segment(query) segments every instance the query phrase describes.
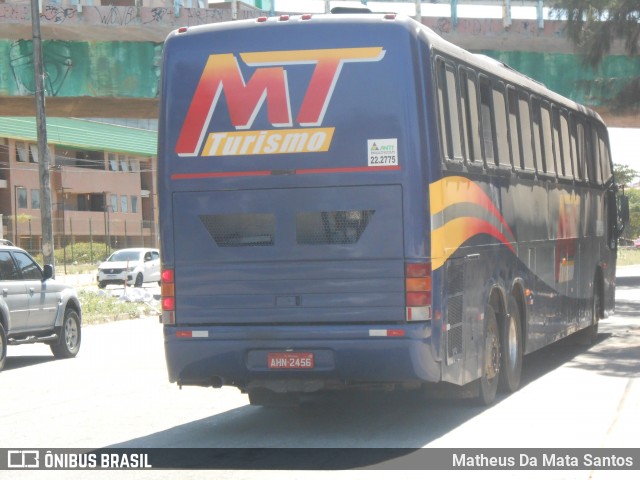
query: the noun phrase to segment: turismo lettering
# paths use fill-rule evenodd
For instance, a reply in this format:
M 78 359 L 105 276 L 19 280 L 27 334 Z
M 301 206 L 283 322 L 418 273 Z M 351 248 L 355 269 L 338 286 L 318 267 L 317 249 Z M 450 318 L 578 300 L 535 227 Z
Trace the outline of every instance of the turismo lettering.
M 335 128 L 321 128 L 319 129 L 291 129 L 271 131 L 258 131 L 211 133 L 203 150 L 202 156 L 252 155 L 328 151 Z

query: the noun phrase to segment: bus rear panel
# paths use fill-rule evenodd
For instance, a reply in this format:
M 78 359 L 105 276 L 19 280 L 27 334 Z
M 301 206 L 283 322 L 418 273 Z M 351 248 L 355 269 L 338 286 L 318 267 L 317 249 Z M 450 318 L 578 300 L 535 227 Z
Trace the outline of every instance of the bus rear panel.
M 413 56 L 423 55 L 410 20 L 390 20 L 378 15 L 355 24 L 346 17 L 304 21 L 300 16 L 284 23 L 275 19 L 212 25 L 172 33 L 165 45 L 159 164 L 162 251 L 164 268 L 163 297 L 166 353 L 170 381 L 185 385 L 234 385 L 247 392 L 257 388 L 293 392 L 366 385 L 415 384 L 440 380 L 436 346 L 432 345 L 431 318 L 432 306 L 428 235 L 428 194 L 423 187 L 429 176 L 420 130 L 425 129 L 426 96 L 417 84 L 425 78 Z

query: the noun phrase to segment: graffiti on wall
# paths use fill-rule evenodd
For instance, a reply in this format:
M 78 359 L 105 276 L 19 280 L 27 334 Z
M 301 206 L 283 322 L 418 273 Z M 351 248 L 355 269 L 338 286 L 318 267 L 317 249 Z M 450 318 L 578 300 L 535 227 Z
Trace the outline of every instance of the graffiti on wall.
M 152 98 L 157 97 L 159 90 L 160 64 L 162 44 L 150 42 L 88 42 L 45 40 L 43 44 L 43 58 L 45 74 L 45 88 L 47 96 L 73 97 L 80 96 Z M 18 96 L 33 95 L 34 91 L 33 45 L 31 40 L 0 40 L 0 96 Z
M 40 17 L 41 25 L 82 25 L 86 26 L 97 25 L 126 26 L 156 25 L 173 28 L 193 26 L 232 20 L 230 8 L 191 8 L 155 7 L 145 8 L 113 6 L 84 6 L 80 12 L 76 5 L 66 6 L 54 4 L 45 4 Z M 0 23 L 15 24 L 31 23 L 31 14 L 30 5 L 25 5 L 0 4 Z M 255 18 L 263 13 L 259 11 L 240 9 L 238 13 L 238 19 Z
M 554 21 L 549 21 L 545 22 L 543 30 L 539 28 L 536 21 L 519 20 L 515 21 L 506 29 L 501 19 L 460 18 L 455 26 L 452 19 L 448 17 L 434 18 L 436 17 L 423 17 L 422 21 L 427 26 L 441 35 L 444 36 L 452 34 L 461 35 L 480 36 L 484 37 L 502 35 L 534 37 L 542 36 L 549 37 L 563 37 L 565 33 L 565 26 L 564 22 Z
M 43 59 L 45 71 L 45 90 L 48 95 L 57 96 L 65 81 L 72 66 L 71 50 L 68 43 L 63 41 L 50 41 L 43 43 Z M 35 93 L 33 55 L 33 41 L 19 40 L 12 43 L 9 50 L 10 65 L 11 71 L 15 80 L 19 95 L 30 95 Z
M 52 4 L 48 4 L 44 6 L 43 12 L 41 15 L 41 22 L 43 18 L 47 22 L 59 24 L 64 23 L 67 19 L 71 19 L 75 17 L 77 13 L 76 8 L 72 7 L 63 7 L 58 5 Z

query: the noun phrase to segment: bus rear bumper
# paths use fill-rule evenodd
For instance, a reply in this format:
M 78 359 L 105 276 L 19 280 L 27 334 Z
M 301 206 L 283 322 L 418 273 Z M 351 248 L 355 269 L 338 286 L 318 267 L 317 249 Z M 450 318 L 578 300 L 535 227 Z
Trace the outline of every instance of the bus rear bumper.
M 279 391 L 312 391 L 328 389 L 371 387 L 393 384 L 398 385 L 440 381 L 440 363 L 434 358 L 429 324 L 404 326 L 400 331 L 397 326 L 388 328 L 361 326 L 336 332 L 336 328 L 314 326 L 285 329 L 266 335 L 265 327 L 164 327 L 165 350 L 169 380 L 181 385 L 214 386 L 233 385 L 243 390 L 257 386 Z M 282 357 L 284 353 L 300 354 L 306 360 L 302 366 L 270 368 L 270 359 L 274 356 Z

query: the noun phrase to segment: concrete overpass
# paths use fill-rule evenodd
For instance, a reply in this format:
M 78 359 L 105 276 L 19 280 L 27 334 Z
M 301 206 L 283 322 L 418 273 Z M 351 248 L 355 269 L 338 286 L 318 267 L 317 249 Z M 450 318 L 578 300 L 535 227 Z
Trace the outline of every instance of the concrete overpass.
M 228 4 L 211 5 L 207 8 L 175 8 L 172 0 L 135 0 L 139 6 L 98 6 L 45 3 L 40 16 L 47 81 L 47 115 L 68 117 L 157 118 L 161 52 L 163 42 L 169 32 L 181 26 L 193 26 L 209 23 L 257 17 L 265 13 L 239 2 L 237 12 Z M 546 20 L 542 26 L 535 20 L 513 20 L 507 28 L 501 19 L 479 19 L 457 18 L 455 24 L 450 17 L 430 17 L 423 5 L 421 21 L 450 41 L 467 49 L 497 58 L 564 95 L 598 110 L 610 126 L 640 127 L 640 116 L 616 114 L 609 109 L 610 102 L 629 80 L 640 77 L 640 63 L 636 58 L 626 57 L 622 44 L 616 44 L 597 72 L 582 66 L 579 56 L 564 35 L 565 22 Z M 8 0 L 13 3 L 0 3 L 0 116 L 34 116 L 31 14 L 29 0 Z

